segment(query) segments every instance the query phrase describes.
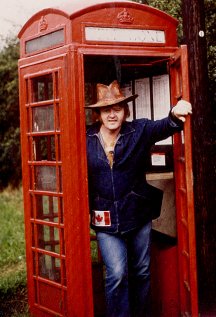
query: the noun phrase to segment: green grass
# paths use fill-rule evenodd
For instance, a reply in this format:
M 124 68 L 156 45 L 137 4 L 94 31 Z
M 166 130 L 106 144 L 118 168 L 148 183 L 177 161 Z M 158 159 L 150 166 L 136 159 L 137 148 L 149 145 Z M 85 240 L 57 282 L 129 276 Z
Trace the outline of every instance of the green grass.
M 0 306 L 0 313 L 4 316 L 28 316 L 24 313 L 27 311 L 26 280 L 25 248 L 24 227 L 24 220 L 22 196 L 22 188 L 14 190 L 9 188 L 0 193 L 0 299 L 1 297 Z M 16 312 L 16 309 L 20 310 L 23 312 Z M 12 313 L 11 309 L 12 305 L 14 308 Z
M 24 225 L 24 218 L 23 203 L 22 190 L 21 188 L 14 190 L 9 188 L 0 193 L 0 317 L 25 317 L 29 316 L 27 302 L 26 277 L 25 246 Z M 98 258 L 97 246 L 96 241 L 91 241 L 91 253 L 93 262 L 97 262 Z M 91 235 L 95 235 L 91 229 Z

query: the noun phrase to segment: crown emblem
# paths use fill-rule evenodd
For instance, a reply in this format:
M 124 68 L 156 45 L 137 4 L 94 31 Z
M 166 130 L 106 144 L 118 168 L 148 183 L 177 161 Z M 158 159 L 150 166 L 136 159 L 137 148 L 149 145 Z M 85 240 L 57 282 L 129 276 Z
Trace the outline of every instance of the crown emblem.
M 48 23 L 45 17 L 43 16 L 42 16 L 39 23 L 39 27 L 40 31 L 43 31 L 47 29 L 48 25 Z
M 126 10 L 126 8 L 124 8 L 124 10 L 119 13 L 117 17 L 117 19 L 118 19 L 120 23 L 126 23 L 130 24 L 133 23 L 134 19 L 130 13 Z

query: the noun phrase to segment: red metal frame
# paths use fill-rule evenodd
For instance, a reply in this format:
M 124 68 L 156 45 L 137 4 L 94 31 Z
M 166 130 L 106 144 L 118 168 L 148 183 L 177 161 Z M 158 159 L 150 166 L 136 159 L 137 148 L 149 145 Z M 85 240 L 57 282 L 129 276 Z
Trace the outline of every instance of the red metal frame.
M 31 102 L 27 102 L 27 96 L 32 96 L 31 87 L 28 83 L 28 91 L 23 86 L 21 89 L 21 128 L 23 168 L 23 182 L 25 209 L 26 237 L 26 249 L 28 269 L 28 286 L 30 310 L 36 315 L 45 316 L 48 314 L 52 314 L 60 316 L 70 316 L 74 314 L 81 316 L 93 316 L 92 295 L 91 287 L 86 288 L 86 285 L 92 285 L 90 254 L 90 243 L 88 219 L 82 212 L 74 214 L 74 210 L 88 210 L 87 189 L 87 183 L 79 181 L 80 177 L 86 179 L 83 174 L 86 170 L 83 160 L 79 156 L 80 151 L 84 152 L 85 148 L 82 140 L 71 143 L 71 134 L 78 140 L 84 135 L 84 126 L 82 131 L 77 119 L 73 116 L 75 110 L 67 103 L 67 98 L 74 97 L 71 104 L 75 105 L 75 98 L 74 94 L 66 94 L 66 85 L 74 84 L 73 78 L 69 78 L 65 83 L 67 76 L 66 72 L 68 59 L 65 58 L 66 54 L 55 54 L 55 56 L 42 65 L 38 62 L 36 65 L 26 64 L 20 67 L 20 75 L 23 79 L 21 85 L 25 85 L 26 80 L 30 80 L 56 71 L 56 64 L 58 65 L 57 70 L 59 74 L 59 117 L 61 129 L 56 132 L 32 132 L 31 124 L 32 120 L 32 114 L 28 119 L 27 115 L 31 112 L 30 108 L 38 105 L 38 109 L 42 106 L 42 102 L 34 102 L 31 107 Z M 42 278 L 38 271 L 38 264 L 36 266 L 36 271 L 32 269 L 35 267 L 34 261 L 39 261 L 33 258 L 33 253 L 38 254 L 38 251 L 43 254 L 51 255 L 51 253 L 43 250 L 31 241 L 39 241 L 38 230 L 36 229 L 39 224 L 44 225 L 48 225 L 52 228 L 59 230 L 60 248 L 60 256 L 55 254 L 55 257 L 66 263 L 61 268 L 63 281 L 56 283 Z M 59 224 L 47 223 L 47 221 L 40 220 L 36 215 L 35 202 L 35 195 L 45 195 L 51 197 L 61 197 L 64 201 L 64 208 L 68 207 L 64 211 L 64 222 L 59 222 Z M 50 135 L 50 133 L 61 139 L 61 158 L 57 162 L 43 161 L 35 161 L 32 154 L 32 141 L 34 137 L 38 137 Z M 58 189 L 56 193 L 35 189 L 34 184 L 34 173 L 30 171 L 41 165 L 44 166 L 58 166 L 62 166 L 63 171 L 62 175 L 63 191 Z M 63 129 L 66 123 L 65 113 L 66 111 L 71 120 L 70 129 Z M 43 296 L 48 293 L 52 294 L 44 301 Z M 68 57 L 71 61 L 74 57 L 68 52 Z M 60 153 L 56 142 L 56 153 Z M 59 177 L 57 177 L 57 189 L 59 186 Z M 81 246 L 86 252 L 79 252 Z M 64 244 L 66 255 L 62 250 Z M 79 306 L 85 300 L 85 305 Z M 71 166 L 71 169 L 67 169 L 66 166 Z M 69 302 L 73 302 L 73 305 L 68 305 Z M 73 157 L 73 162 L 71 162 L 71 157 Z M 49 102 L 45 101 L 46 106 Z M 35 283 L 39 283 L 37 287 Z M 61 307 L 58 307 L 58 302 Z
M 179 244 L 178 252 L 179 262 L 181 310 L 183 316 L 187 316 L 187 312 L 193 316 L 198 316 L 198 299 L 196 265 L 196 251 L 195 228 L 194 208 L 193 185 L 192 153 L 191 128 L 190 117 L 188 117 L 184 125 L 184 131 L 183 135 L 175 135 L 174 142 L 176 181 L 176 197 L 177 219 L 177 225 Z M 178 99 L 182 98 L 189 101 L 189 90 L 187 48 L 186 46 L 182 46 L 173 57 L 173 61 L 171 63 L 171 80 L 173 83 L 173 103 L 175 104 Z

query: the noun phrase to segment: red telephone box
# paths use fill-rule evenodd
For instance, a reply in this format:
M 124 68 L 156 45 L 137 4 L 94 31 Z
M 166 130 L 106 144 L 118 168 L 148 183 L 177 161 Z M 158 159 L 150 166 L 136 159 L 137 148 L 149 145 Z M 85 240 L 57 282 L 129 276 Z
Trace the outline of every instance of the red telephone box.
M 189 86 L 187 70 L 187 50 L 186 46 L 178 47 L 176 31 L 177 21 L 165 13 L 148 6 L 129 1 L 93 0 L 72 1 L 67 6 L 42 10 L 33 16 L 24 26 L 19 34 L 21 49 L 19 65 L 21 133 L 23 180 L 28 290 L 30 311 L 33 316 L 49 316 L 90 317 L 94 315 L 88 203 L 88 187 L 85 140 L 85 127 L 94 120 L 90 112 L 84 110 L 84 105 L 95 102 L 95 87 L 98 82 L 108 84 L 115 79 L 119 81 L 125 93 L 138 93 L 140 97 L 134 103 L 130 103 L 131 118 L 147 117 L 155 119 L 167 115 L 170 106 L 176 103 L 179 98 L 189 99 Z M 193 189 L 193 179 L 191 161 L 191 140 L 190 117 L 185 124 L 184 132 L 155 145 L 149 158 L 147 179 L 153 184 L 164 189 L 164 198 L 161 217 L 153 222 L 152 271 L 153 316 L 198 316 Z

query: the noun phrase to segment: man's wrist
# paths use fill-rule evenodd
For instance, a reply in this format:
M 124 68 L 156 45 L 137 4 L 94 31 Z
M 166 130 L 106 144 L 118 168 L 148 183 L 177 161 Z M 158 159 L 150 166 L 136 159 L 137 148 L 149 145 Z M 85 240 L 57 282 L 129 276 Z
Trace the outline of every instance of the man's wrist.
M 180 123 L 182 124 L 182 122 L 179 118 L 175 116 L 173 109 L 174 108 L 172 108 L 169 113 L 169 118 L 170 116 L 171 120 L 177 124 L 181 124 Z

